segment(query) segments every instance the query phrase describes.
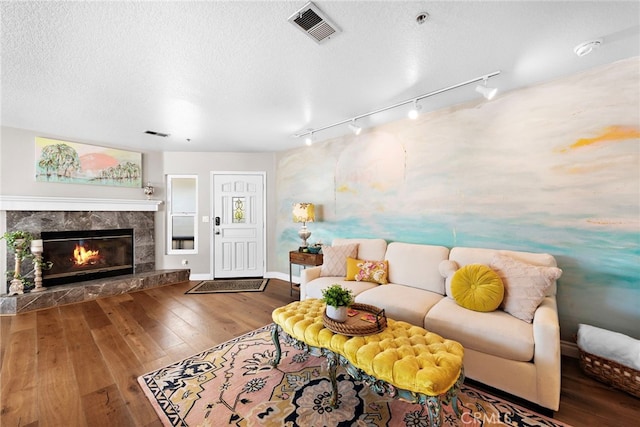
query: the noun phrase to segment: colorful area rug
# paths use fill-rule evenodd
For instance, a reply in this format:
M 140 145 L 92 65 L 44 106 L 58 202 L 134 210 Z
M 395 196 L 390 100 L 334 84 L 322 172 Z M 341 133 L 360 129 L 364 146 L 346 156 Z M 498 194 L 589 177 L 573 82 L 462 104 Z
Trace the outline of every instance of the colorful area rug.
M 204 281 L 187 291 L 186 294 L 224 293 L 233 292 L 259 292 L 264 291 L 269 279 L 264 279 L 261 278 L 257 279 L 220 279 L 212 281 Z
M 271 366 L 275 351 L 268 325 L 193 356 L 139 377 L 138 381 L 165 426 L 220 426 L 328 426 L 407 426 L 416 427 L 429 425 L 428 415 L 420 405 L 380 396 L 370 390 L 366 385 L 353 381 L 340 366 L 338 373 L 339 407 L 335 409 L 329 406 L 331 387 L 326 367 L 326 358 L 313 357 L 282 342 L 283 358 L 277 369 Z M 564 426 L 548 418 L 465 385 L 459 394 L 462 416 L 458 419 L 449 406 L 444 406 L 444 426 Z

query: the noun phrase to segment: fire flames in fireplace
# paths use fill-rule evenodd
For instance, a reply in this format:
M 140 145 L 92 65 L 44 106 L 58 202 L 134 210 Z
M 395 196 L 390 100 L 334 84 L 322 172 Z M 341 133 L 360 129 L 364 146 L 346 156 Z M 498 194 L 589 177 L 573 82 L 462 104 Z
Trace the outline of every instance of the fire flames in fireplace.
M 134 238 L 133 229 L 110 229 L 108 230 L 76 230 L 45 232 L 41 233 L 44 245 L 43 257 L 52 263 L 52 268 L 43 272 L 43 285 L 48 286 L 69 283 L 84 280 L 91 280 L 125 274 L 131 274 L 134 270 Z
M 93 265 L 99 262 L 100 259 L 99 250 L 88 250 L 83 246 L 76 244 L 73 254 L 75 262 L 75 265 L 80 266 Z

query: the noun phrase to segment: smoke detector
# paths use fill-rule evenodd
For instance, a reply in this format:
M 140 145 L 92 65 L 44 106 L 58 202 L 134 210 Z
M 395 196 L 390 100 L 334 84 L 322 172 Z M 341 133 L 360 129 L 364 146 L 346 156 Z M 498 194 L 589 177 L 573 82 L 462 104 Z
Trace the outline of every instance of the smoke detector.
M 289 17 L 288 21 L 302 31 L 319 44 L 323 43 L 333 35 L 341 32 L 339 28 L 314 4 L 309 2 L 299 10 Z
M 421 25 L 428 21 L 429 15 L 427 12 L 421 12 L 416 16 L 416 20 L 417 24 Z

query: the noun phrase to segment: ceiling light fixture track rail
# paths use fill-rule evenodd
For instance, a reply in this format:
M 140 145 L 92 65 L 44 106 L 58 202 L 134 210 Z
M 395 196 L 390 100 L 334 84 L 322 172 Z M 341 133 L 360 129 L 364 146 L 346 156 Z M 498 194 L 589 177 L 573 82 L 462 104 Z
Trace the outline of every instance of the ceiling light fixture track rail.
M 298 138 L 314 134 L 321 131 L 345 124 L 349 123 L 353 124 L 356 120 L 373 115 L 408 104 L 412 103 L 416 104 L 419 100 L 452 90 L 478 82 L 482 81 L 486 82 L 488 79 L 498 75 L 502 72 L 498 70 L 475 78 L 443 88 L 427 93 L 396 103 L 392 105 L 362 114 L 343 120 L 324 126 L 313 129 L 308 129 L 302 132 L 294 134 L 294 137 Z

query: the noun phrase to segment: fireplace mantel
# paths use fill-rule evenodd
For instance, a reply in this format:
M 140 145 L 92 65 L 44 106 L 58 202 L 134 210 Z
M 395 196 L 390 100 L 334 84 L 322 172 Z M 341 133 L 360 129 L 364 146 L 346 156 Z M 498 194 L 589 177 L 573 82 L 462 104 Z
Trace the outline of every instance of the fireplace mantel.
M 0 211 L 106 211 L 158 211 L 162 201 L 158 200 L 113 199 L 93 198 L 46 197 L 38 196 L 22 196 L 0 195 Z

